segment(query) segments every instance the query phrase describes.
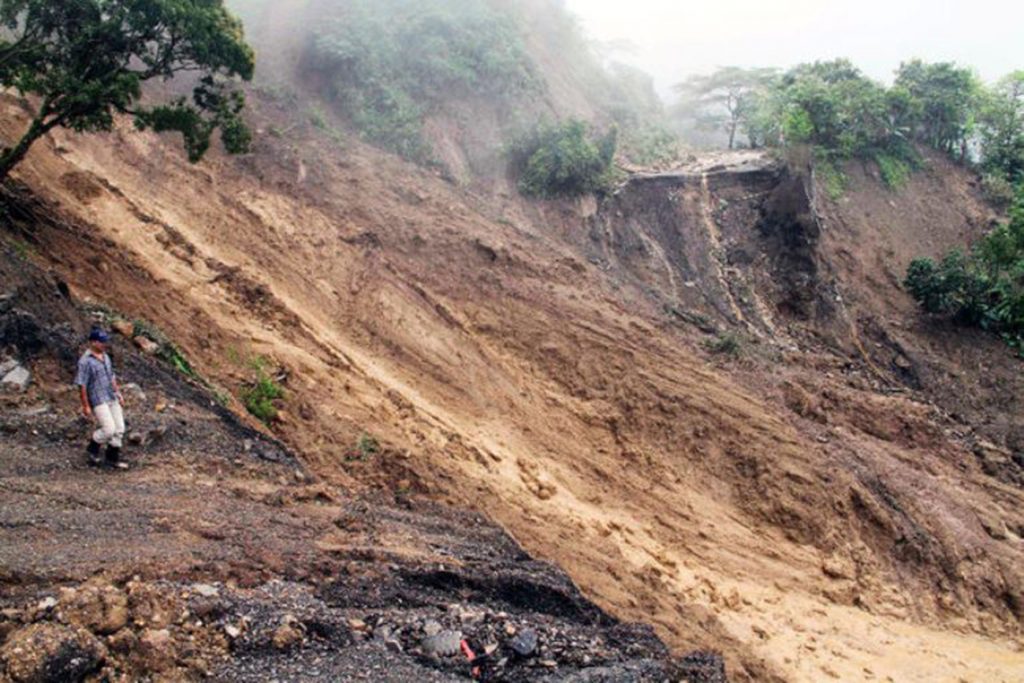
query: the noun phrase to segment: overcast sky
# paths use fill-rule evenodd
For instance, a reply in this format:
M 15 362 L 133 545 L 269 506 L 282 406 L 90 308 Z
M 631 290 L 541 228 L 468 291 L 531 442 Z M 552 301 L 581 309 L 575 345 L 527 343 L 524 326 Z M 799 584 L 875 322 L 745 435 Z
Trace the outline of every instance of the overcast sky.
M 983 78 L 992 81 L 1013 70 L 1024 69 L 1024 0 L 700 0 L 566 0 L 566 4 L 581 18 L 589 36 L 600 41 L 628 40 L 634 47 L 634 54 L 620 57 L 653 74 L 662 92 L 689 73 L 706 72 L 720 65 L 787 67 L 805 61 L 848 56 L 870 76 L 886 82 L 902 60 L 916 56 L 931 61 L 954 61 L 975 67 Z

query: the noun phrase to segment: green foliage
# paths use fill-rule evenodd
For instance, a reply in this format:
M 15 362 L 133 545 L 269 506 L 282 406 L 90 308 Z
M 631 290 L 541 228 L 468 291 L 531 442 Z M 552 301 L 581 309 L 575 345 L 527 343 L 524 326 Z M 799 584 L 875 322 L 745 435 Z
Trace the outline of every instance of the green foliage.
M 510 102 L 539 86 L 513 19 L 486 3 L 451 0 L 349 0 L 335 4 L 333 14 L 311 43 L 305 57 L 307 68 L 327 81 L 330 98 L 366 139 L 414 161 L 430 161 L 431 151 L 421 134 L 425 115 L 442 107 L 450 100 L 476 95 Z
M 705 341 L 705 347 L 712 353 L 718 355 L 725 355 L 733 357 L 738 357 L 742 352 L 742 340 L 736 333 L 730 332 L 718 334 L 713 340 Z
M 677 160 L 680 155 L 680 141 L 677 135 L 662 127 L 654 125 L 642 125 L 623 129 L 621 151 L 622 155 L 630 162 L 644 166 L 650 166 L 667 163 Z
M 358 439 L 356 445 L 356 451 L 361 459 L 366 460 L 371 458 L 381 452 L 381 448 L 379 442 L 373 437 L 366 433 L 362 433 Z
M 587 124 L 579 120 L 572 119 L 563 123 L 551 125 L 543 124 L 515 141 L 508 151 L 513 172 L 518 176 L 520 191 L 526 196 L 547 198 L 579 196 L 605 190 L 613 183 L 615 153 L 618 141 L 618 130 L 615 126 L 604 136 L 596 138 Z
M 256 361 L 255 365 L 257 374 L 256 379 L 250 386 L 244 388 L 241 394 L 242 401 L 248 412 L 268 426 L 276 418 L 278 411 L 274 402 L 285 397 L 284 390 L 265 372 L 263 362 Z
M 138 127 L 182 133 L 190 160 L 197 161 L 207 150 L 214 131 L 219 129 L 226 149 L 234 153 L 246 150 L 251 137 L 240 117 L 245 99 L 231 87 L 231 79 L 252 79 L 255 60 L 253 51 L 244 41 L 241 23 L 226 10 L 222 0 L 80 0 L 61 2 L 50 0 L 0 0 L 0 20 L 4 28 L 0 42 L 0 85 L 37 96 L 38 106 L 29 129 L 18 144 L 0 154 L 0 180 L 23 158 L 34 141 L 58 126 L 81 132 L 109 131 L 117 113 L 133 116 Z M 152 79 L 168 80 L 184 70 L 201 75 L 190 100 L 182 98 L 154 105 L 140 102 L 142 83 Z
M 747 133 L 751 146 L 757 146 L 758 114 L 758 104 L 771 87 L 777 76 L 777 70 L 765 68 L 747 69 L 736 67 L 723 67 L 709 75 L 696 75 L 677 85 L 676 90 L 683 98 L 676 112 L 677 116 L 694 119 L 699 128 L 722 132 L 727 136 L 729 150 L 735 147 L 737 134 L 743 130 Z
M 834 162 L 826 159 L 820 162 L 815 165 L 816 177 L 822 188 L 824 188 L 827 195 L 832 201 L 837 201 L 845 194 L 847 185 L 847 178 L 839 166 Z
M 966 147 L 974 128 L 976 106 L 981 90 L 980 82 L 971 70 L 948 62 L 928 64 L 920 60 L 912 60 L 902 64 L 896 74 L 895 89 L 905 96 L 906 105 L 901 108 L 902 119 L 901 124 L 907 128 L 913 137 L 938 150 L 966 157 Z
M 1006 76 L 993 88 L 985 93 L 979 114 L 981 145 L 982 166 L 988 177 L 1002 179 L 1007 184 L 1024 182 L 1024 69 Z
M 968 254 L 958 251 L 950 252 L 938 265 L 929 259 L 914 260 L 909 269 L 904 286 L 927 313 L 951 316 L 958 324 L 980 327 L 1000 334 L 1019 350 L 1024 342 L 1024 190 L 1020 190 L 1010 214 L 1010 219 L 980 240 Z
M 901 189 L 908 181 L 913 169 L 910 163 L 904 158 L 887 153 L 881 152 L 877 152 L 874 157 L 875 161 L 879 168 L 882 179 L 886 186 L 893 190 Z

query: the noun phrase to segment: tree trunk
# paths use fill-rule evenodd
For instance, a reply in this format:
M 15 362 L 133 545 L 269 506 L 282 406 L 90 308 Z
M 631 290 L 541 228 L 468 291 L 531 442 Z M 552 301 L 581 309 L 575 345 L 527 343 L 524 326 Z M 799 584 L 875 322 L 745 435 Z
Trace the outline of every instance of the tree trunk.
M 5 181 L 10 173 L 26 156 L 33 143 L 48 132 L 56 125 L 56 121 L 45 122 L 46 112 L 41 112 L 33 121 L 28 130 L 13 148 L 5 148 L 0 155 L 0 183 Z
M 733 151 L 735 142 L 735 138 L 738 125 L 737 120 L 733 119 L 730 125 L 729 138 L 729 144 L 728 149 Z

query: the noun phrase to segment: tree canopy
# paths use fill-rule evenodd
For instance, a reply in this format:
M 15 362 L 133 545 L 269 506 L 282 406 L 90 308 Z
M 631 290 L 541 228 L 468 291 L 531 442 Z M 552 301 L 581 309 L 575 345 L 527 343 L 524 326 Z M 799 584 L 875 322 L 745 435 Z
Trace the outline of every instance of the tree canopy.
M 240 117 L 245 102 L 241 92 L 231 87 L 232 80 L 253 78 L 255 54 L 244 38 L 241 23 L 217 0 L 0 0 L 0 85 L 35 97 L 34 119 L 22 139 L 0 155 L 0 180 L 22 159 L 34 141 L 59 125 L 82 133 L 111 130 L 117 113 L 133 116 L 138 128 L 181 132 L 190 161 L 198 161 L 208 150 L 213 133 L 219 129 L 225 149 L 234 153 L 245 151 L 252 137 Z M 191 99 L 180 97 L 153 106 L 142 102 L 142 83 L 154 79 L 169 80 L 181 73 L 193 74 L 197 79 Z
M 708 129 L 724 131 L 728 137 L 728 148 L 733 149 L 736 143 L 736 134 L 744 129 L 750 134 L 757 107 L 758 98 L 764 95 L 777 76 L 777 70 L 768 68 L 747 69 L 732 66 L 719 69 L 709 75 L 696 75 L 677 85 L 675 89 L 683 97 L 679 112 L 694 118 L 698 126 Z M 751 144 L 756 144 L 752 135 Z

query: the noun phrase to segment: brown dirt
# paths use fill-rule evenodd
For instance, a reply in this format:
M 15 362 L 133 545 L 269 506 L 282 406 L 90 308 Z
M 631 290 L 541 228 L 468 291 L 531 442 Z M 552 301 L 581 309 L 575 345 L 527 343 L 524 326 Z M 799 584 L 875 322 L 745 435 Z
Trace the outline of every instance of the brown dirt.
M 959 173 L 940 167 L 891 201 L 855 171 L 848 203 L 820 204 L 816 221 L 798 181 L 771 170 L 685 169 L 677 179 L 642 180 L 600 207 L 525 204 L 506 196 L 477 196 L 351 141 L 343 153 L 301 127 L 281 141 L 263 137 L 255 154 L 235 161 L 215 156 L 194 169 L 158 138 L 127 132 L 84 139 L 61 133 L 35 149 L 17 176 L 63 217 L 31 234 L 40 257 L 83 296 L 111 303 L 169 330 L 204 376 L 233 391 L 252 376 L 244 359 L 262 355 L 287 371 L 286 418 L 273 428 L 321 477 L 344 486 L 381 485 L 392 471 L 436 499 L 475 507 L 501 523 L 531 552 L 560 564 L 590 598 L 620 617 L 652 623 L 674 649 L 724 648 L 737 680 L 1016 680 L 1024 674 L 1020 643 L 1022 491 L 983 472 L 968 432 L 1007 418 L 987 418 L 1002 385 L 1019 398 L 1019 365 L 995 342 L 977 337 L 943 339 L 920 321 L 894 281 L 929 223 L 943 224 L 928 234 L 936 251 L 979 229 L 984 221 L 942 193 L 954 189 L 979 207 Z M 737 331 L 746 350 L 738 361 L 706 351 L 701 326 Z M 371 463 L 348 463 L 345 456 L 363 430 L 389 446 L 385 455 Z M 996 369 L 996 386 L 952 381 L 980 363 Z M 897 380 L 906 356 L 921 388 Z M 262 126 L 287 114 L 264 104 Z M 955 401 L 974 407 L 950 418 Z

